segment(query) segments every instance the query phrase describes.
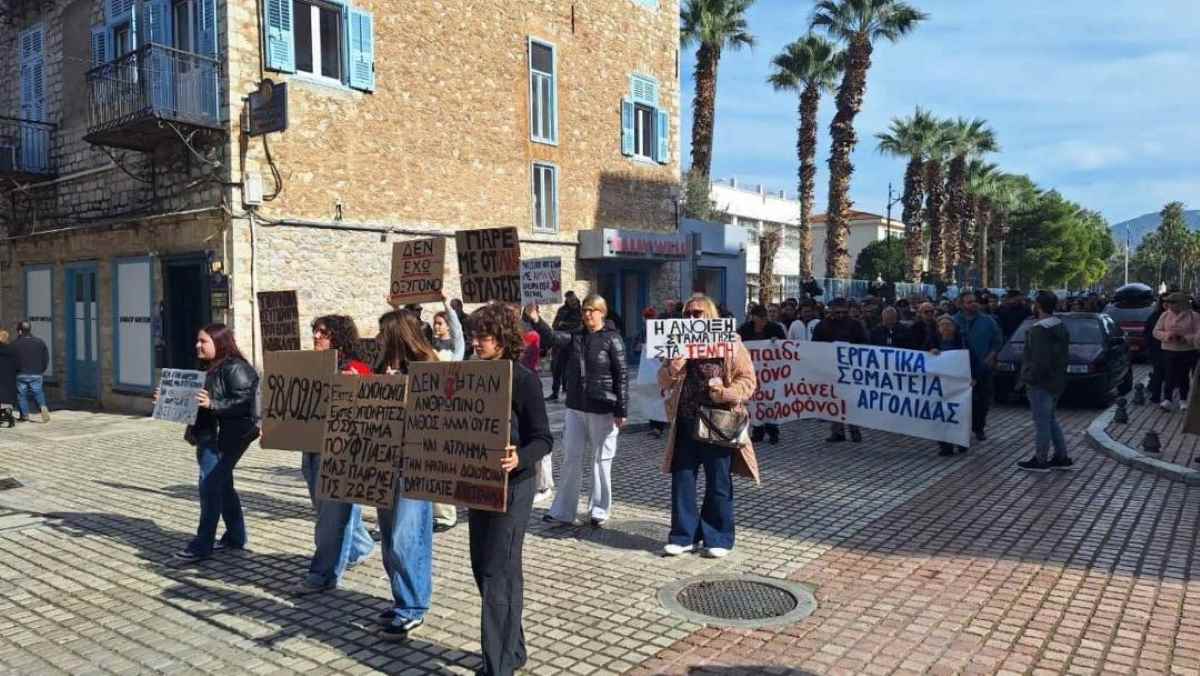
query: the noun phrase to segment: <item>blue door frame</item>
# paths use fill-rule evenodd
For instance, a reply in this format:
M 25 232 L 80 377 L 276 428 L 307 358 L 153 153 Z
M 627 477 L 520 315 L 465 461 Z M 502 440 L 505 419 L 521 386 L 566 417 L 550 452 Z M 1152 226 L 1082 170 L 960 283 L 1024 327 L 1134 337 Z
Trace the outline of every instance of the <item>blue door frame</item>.
M 639 355 L 632 347 L 645 329 L 641 313 L 648 303 L 648 275 L 645 269 L 625 263 L 624 265 L 604 264 L 599 271 L 600 292 L 605 298 L 611 312 L 616 312 L 624 322 L 621 332 L 625 335 L 627 348 L 626 352 L 629 363 L 637 363 Z M 635 297 L 631 299 L 627 293 L 626 284 L 635 281 Z M 630 300 L 634 301 L 634 306 L 626 307 Z
M 69 398 L 99 399 L 99 345 L 99 321 L 98 266 L 95 262 L 71 264 L 64 267 L 66 282 L 65 286 L 66 332 L 66 361 L 67 383 L 66 393 Z

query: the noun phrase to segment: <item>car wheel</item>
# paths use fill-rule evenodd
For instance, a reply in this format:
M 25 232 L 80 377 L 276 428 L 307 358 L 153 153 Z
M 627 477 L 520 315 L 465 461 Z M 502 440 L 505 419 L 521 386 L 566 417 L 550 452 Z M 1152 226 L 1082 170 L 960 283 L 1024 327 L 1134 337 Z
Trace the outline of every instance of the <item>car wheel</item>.
M 1122 380 L 1118 387 L 1118 394 L 1121 396 L 1127 396 L 1134 386 L 1132 367 L 1126 371 L 1126 375 Z

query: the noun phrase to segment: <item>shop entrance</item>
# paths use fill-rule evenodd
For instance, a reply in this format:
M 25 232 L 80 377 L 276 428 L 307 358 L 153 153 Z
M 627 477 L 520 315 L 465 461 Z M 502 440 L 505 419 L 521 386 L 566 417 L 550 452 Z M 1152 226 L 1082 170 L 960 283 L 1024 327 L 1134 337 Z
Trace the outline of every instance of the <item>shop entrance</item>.
M 98 319 L 99 315 L 97 282 L 98 272 L 96 263 L 82 263 L 65 266 L 66 279 L 67 341 L 66 347 L 67 367 L 67 388 L 66 393 L 68 398 L 94 400 L 99 398 Z
M 197 332 L 211 321 L 210 293 L 207 257 L 202 254 L 190 255 L 163 259 L 164 299 L 163 329 L 165 365 L 170 368 L 196 368 L 195 344 Z
M 645 271 L 636 269 L 602 269 L 599 276 L 599 292 L 605 299 L 608 304 L 610 317 L 617 325 L 618 331 L 627 339 L 637 338 L 643 331 L 642 311 L 648 304 L 647 275 Z

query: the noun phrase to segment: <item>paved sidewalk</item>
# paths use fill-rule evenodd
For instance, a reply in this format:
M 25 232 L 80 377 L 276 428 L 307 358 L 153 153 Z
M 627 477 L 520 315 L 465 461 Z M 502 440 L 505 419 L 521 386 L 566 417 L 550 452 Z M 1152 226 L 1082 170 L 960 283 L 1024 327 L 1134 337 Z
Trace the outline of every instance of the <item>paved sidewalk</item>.
M 1129 402 L 1127 409 L 1130 423 L 1123 425 L 1110 423 L 1106 430 L 1112 439 L 1141 453 L 1146 431 L 1157 431 L 1160 440 L 1161 452 L 1151 457 L 1189 469 L 1200 469 L 1200 436 L 1184 434 L 1182 429 L 1186 413 L 1176 410 L 1169 412 L 1157 405 L 1147 404 L 1138 407 Z

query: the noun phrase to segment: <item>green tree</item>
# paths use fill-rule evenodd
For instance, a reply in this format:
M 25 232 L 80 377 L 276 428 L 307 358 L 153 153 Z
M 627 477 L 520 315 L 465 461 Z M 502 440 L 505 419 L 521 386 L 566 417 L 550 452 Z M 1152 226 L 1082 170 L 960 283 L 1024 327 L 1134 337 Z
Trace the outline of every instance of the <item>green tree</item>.
M 776 90 L 791 90 L 799 93 L 799 124 L 796 149 L 798 160 L 798 190 L 800 206 L 799 228 L 801 237 L 799 275 L 803 280 L 809 276 L 813 268 L 812 240 L 810 223 L 815 197 L 817 131 L 819 104 L 822 95 L 833 91 L 845 57 L 832 42 L 814 35 L 809 35 L 787 45 L 772 61 L 773 70 L 768 80 Z
M 902 281 L 908 277 L 910 270 L 905 241 L 900 239 L 887 239 L 870 242 L 859 254 L 856 262 L 854 274 L 854 279 L 873 281 L 879 276 L 886 282 Z
M 888 131 L 875 135 L 879 142 L 878 151 L 883 154 L 908 160 L 905 171 L 903 190 L 901 201 L 903 206 L 902 219 L 905 225 L 906 256 L 909 264 L 909 269 L 905 279 L 914 282 L 920 281 L 924 246 L 922 220 L 922 207 L 924 199 L 924 164 L 931 143 L 938 131 L 938 123 L 935 117 L 929 112 L 917 107 L 912 116 L 904 118 L 894 118 Z
M 926 204 L 923 211 L 926 228 L 929 234 L 929 243 L 928 272 L 931 279 L 943 281 L 948 280 L 948 250 L 944 241 L 945 230 L 944 225 L 946 195 L 944 173 L 944 164 L 951 151 L 952 138 L 947 124 L 942 121 L 930 138 L 926 149 L 925 178 Z
M 836 100 L 837 111 L 831 124 L 832 145 L 829 159 L 830 179 L 827 215 L 826 246 L 826 267 L 828 277 L 843 278 L 851 271 L 848 248 L 850 200 L 849 191 L 853 172 L 852 155 L 857 143 L 854 121 L 862 106 L 875 42 L 881 40 L 895 42 L 914 30 L 919 23 L 927 19 L 927 15 L 902 0 L 822 0 L 816 4 L 811 23 L 811 28 L 819 28 L 846 44 L 846 64 Z
M 715 120 L 715 106 L 718 71 L 722 52 L 727 48 L 735 50 L 753 46 L 755 39 L 749 31 L 745 15 L 754 0 L 687 0 L 681 11 L 681 45 L 684 49 L 697 44 L 694 75 L 695 89 L 693 101 L 692 154 L 692 170 L 706 177 L 711 176 L 712 149 Z
M 1012 214 L 1012 264 L 1009 269 L 1009 280 L 1019 288 L 1054 287 L 1082 288 L 1092 285 L 1104 277 L 1108 261 L 1116 250 L 1106 222 L 1100 215 L 1065 199 L 1055 191 L 1047 191 Z
M 973 267 L 976 243 L 968 189 L 970 161 L 999 150 L 995 134 L 984 119 L 960 118 L 949 123 L 950 150 L 952 157 L 949 167 L 947 191 L 948 197 L 945 223 L 946 233 L 944 244 L 947 255 L 947 269 L 952 270 L 960 266 L 967 268 Z

